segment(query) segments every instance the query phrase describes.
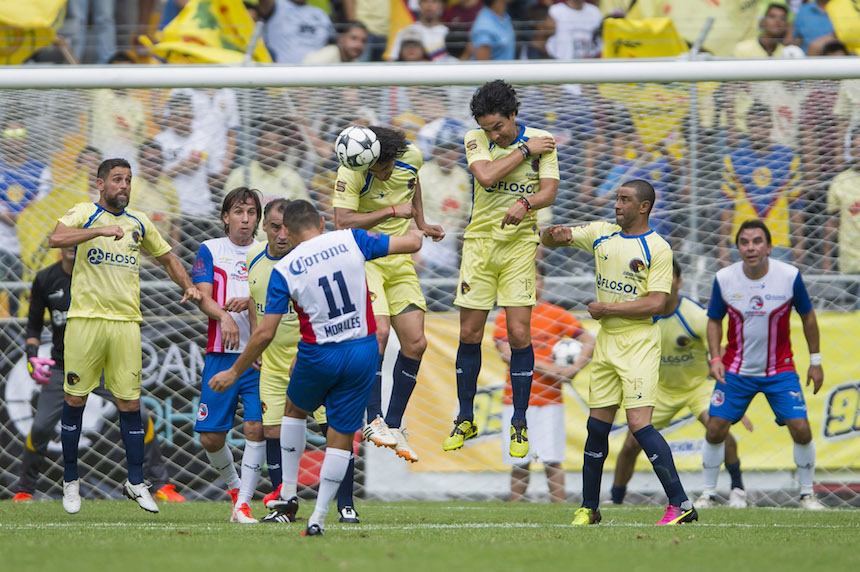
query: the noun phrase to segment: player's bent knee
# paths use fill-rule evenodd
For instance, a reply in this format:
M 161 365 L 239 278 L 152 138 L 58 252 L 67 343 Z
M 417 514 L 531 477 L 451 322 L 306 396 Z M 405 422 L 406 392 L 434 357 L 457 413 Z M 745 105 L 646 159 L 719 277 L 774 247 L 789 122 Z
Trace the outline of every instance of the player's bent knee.
M 221 450 L 226 442 L 226 432 L 204 432 L 200 434 L 200 440 L 201 444 L 206 451 L 213 453 Z
M 140 399 L 124 400 L 126 399 L 115 398 L 118 410 L 122 412 L 131 412 L 140 411 L 141 407 Z
M 79 396 L 66 393 L 65 396 L 65 402 L 73 407 L 84 407 L 87 400 L 87 396 Z
M 812 441 L 812 436 L 810 426 L 808 420 L 804 418 L 805 419 L 796 419 L 785 421 L 794 442 L 800 445 L 806 445 Z
M 705 438 L 708 443 L 716 445 L 724 442 L 728 434 L 731 424 L 728 420 L 712 416 L 709 420 Z
M 263 426 L 261 421 L 244 421 L 244 432 L 246 440 L 257 442 L 263 441 Z

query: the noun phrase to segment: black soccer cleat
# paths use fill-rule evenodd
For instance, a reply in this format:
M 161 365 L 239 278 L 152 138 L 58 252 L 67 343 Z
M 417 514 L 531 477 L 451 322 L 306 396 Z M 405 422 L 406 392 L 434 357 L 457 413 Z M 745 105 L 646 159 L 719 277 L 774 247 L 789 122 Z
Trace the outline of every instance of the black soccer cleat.
M 307 528 L 302 534 L 304 536 L 322 536 L 324 533 L 323 529 L 319 525 L 315 524 L 310 524 Z
M 298 508 L 298 497 L 294 497 L 286 501 L 270 501 L 271 512 L 261 520 L 261 522 L 270 523 L 279 523 L 283 524 L 295 522 Z

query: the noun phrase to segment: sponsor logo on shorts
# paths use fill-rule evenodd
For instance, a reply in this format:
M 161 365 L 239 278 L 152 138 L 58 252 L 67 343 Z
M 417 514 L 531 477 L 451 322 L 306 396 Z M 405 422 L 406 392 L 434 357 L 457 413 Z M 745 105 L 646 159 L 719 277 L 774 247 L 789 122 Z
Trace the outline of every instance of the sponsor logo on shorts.
M 711 397 L 710 402 L 712 406 L 718 407 L 722 405 L 725 401 L 725 395 L 723 391 L 718 389 L 715 389 Z
M 471 289 L 470 285 L 466 282 L 462 281 L 460 285 L 460 289 L 462 294 L 464 295 L 469 293 Z
M 643 261 L 639 258 L 635 258 L 629 261 L 629 266 L 630 270 L 636 273 L 643 271 L 645 269 L 645 265 Z
M 73 386 L 80 382 L 80 377 L 75 373 L 71 371 L 67 373 L 67 384 L 71 386 Z
M 209 413 L 208 411 L 208 407 L 205 403 L 201 403 L 198 410 L 197 419 L 198 421 L 202 421 L 206 419 L 207 418 Z
M 267 411 L 267 405 L 265 402 L 261 401 L 262 412 L 265 414 Z

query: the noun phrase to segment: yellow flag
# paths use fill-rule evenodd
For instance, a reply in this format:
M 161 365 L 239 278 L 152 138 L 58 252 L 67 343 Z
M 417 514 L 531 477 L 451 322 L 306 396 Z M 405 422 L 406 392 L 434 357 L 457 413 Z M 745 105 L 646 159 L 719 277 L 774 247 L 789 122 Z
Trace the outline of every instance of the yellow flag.
M 56 33 L 64 21 L 66 0 L 46 0 L 23 2 L 19 0 L 0 0 L 0 65 L 14 65 L 21 64 L 39 50 L 52 44 L 56 38 Z
M 162 31 L 161 41 L 154 45 L 142 36 L 141 40 L 156 55 L 165 59 L 169 63 L 202 63 L 235 64 L 242 62 L 254 30 L 254 23 L 248 14 L 241 0 L 190 0 L 179 14 Z M 255 47 L 252 56 L 253 61 L 271 63 L 272 59 L 260 37 Z
M 391 47 L 394 45 L 394 40 L 398 32 L 404 28 L 414 23 L 415 19 L 409 8 L 406 0 L 390 0 L 391 4 L 390 23 L 386 50 L 382 57 L 383 61 L 387 61 L 390 57 L 395 60 L 398 58 L 399 54 L 390 54 Z
M 838 39 L 844 43 L 848 50 L 857 51 L 860 47 L 860 6 L 857 2 L 850 0 L 831 0 L 828 4 L 826 8 Z
M 603 58 L 639 58 L 670 57 L 678 55 L 688 50 L 685 41 L 681 38 L 671 20 L 667 18 L 648 18 L 639 20 L 611 18 L 604 21 L 603 30 Z

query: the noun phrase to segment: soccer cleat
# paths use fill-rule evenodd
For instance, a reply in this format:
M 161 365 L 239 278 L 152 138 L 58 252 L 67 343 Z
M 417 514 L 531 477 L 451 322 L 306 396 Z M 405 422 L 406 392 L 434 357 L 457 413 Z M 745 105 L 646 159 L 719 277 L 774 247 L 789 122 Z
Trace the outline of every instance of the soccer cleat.
M 239 490 L 238 488 L 234 488 L 232 489 L 228 489 L 226 492 L 227 495 L 231 497 L 232 507 L 236 507 L 235 506 L 237 502 Z
M 599 509 L 592 509 L 584 507 L 580 507 L 575 511 L 573 520 L 571 524 L 576 526 L 597 524 L 601 522 L 602 517 Z
M 806 510 L 811 510 L 815 511 L 826 510 L 827 507 L 819 501 L 817 497 L 813 494 L 804 494 L 800 496 L 799 504 L 800 502 L 800 507 Z
M 186 502 L 186 498 L 175 491 L 175 485 L 171 484 L 167 484 L 157 490 L 155 494 L 155 499 L 170 502 L 178 502 L 176 503 Z
M 696 500 L 693 504 L 694 508 L 700 509 L 705 508 L 711 508 L 717 505 L 715 492 L 712 490 L 705 490 Z
M 521 421 L 513 421 L 511 428 L 511 438 L 509 452 L 512 457 L 521 458 L 525 457 L 529 451 L 529 447 L 527 433 L 527 428 L 525 422 Z
M 267 516 L 262 519 L 262 522 L 269 523 L 278 523 L 285 524 L 291 522 L 295 522 L 298 509 L 298 501 L 297 496 L 285 501 L 281 500 L 272 501 L 269 505 L 271 511 Z
M 396 439 L 382 417 L 378 416 L 363 428 L 363 434 L 365 439 L 372 442 L 379 447 L 395 447 L 397 443 Z
M 394 449 L 397 456 L 413 463 L 419 460 L 418 456 L 414 449 L 409 444 L 407 440 L 407 433 L 405 428 L 391 428 L 390 431 L 394 437 L 396 442 Z
M 458 418 L 454 420 L 454 428 L 449 435 L 443 442 L 443 450 L 450 451 L 459 449 L 464 446 L 464 441 L 476 437 L 478 433 L 478 428 L 471 420 L 462 420 Z
M 67 513 L 72 514 L 79 512 L 81 505 L 81 499 L 78 479 L 72 481 L 63 483 L 63 507 Z
M 250 507 L 247 503 L 243 503 L 240 505 L 235 507 L 232 514 L 231 521 L 236 523 L 245 524 L 258 523 L 259 521 L 252 516 Z
M 272 509 L 271 503 L 275 502 L 280 500 L 281 485 L 279 484 L 275 490 L 268 494 L 264 496 L 263 501 L 264 506 L 268 509 Z
M 302 534 L 304 536 L 322 536 L 324 532 L 322 528 L 317 524 L 310 524 L 307 528 Z
M 14 495 L 11 500 L 17 502 L 31 502 L 34 498 L 32 494 L 24 492 L 19 492 Z
M 748 503 L 745 489 L 737 488 L 733 488 L 730 494 L 728 502 L 728 507 L 733 508 L 748 508 Z
M 339 516 L 339 522 L 341 523 L 356 524 L 360 523 L 359 516 L 358 514 L 352 506 L 346 506 L 338 510 Z
M 695 508 L 691 507 L 688 511 L 681 508 L 669 505 L 662 519 L 654 524 L 657 525 L 673 525 L 692 522 L 698 520 L 698 515 Z
M 159 509 L 152 497 L 149 491 L 149 487 L 145 483 L 135 484 L 131 484 L 127 479 L 123 485 L 123 492 L 126 497 L 137 502 L 142 509 L 152 513 L 158 513 Z

